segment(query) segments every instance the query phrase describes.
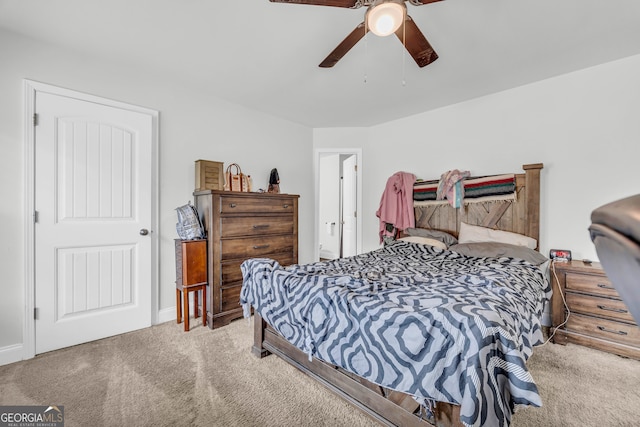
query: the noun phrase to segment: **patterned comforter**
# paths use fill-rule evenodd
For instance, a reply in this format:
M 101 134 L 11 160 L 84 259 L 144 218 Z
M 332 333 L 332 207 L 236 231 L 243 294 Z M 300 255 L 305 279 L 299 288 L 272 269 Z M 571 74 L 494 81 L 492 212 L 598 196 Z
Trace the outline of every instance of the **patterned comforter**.
M 423 245 L 400 241 L 369 253 L 332 261 L 282 267 L 276 261 L 268 259 L 249 259 L 242 264 L 243 282 L 241 301 L 248 317 L 251 305 L 272 326 L 291 343 L 308 354 L 361 376 L 376 384 L 412 395 L 419 401 L 432 400 L 461 405 L 461 421 L 468 426 L 509 426 L 513 411 L 520 405 L 541 406 L 541 399 L 526 364 L 534 346 L 543 340 L 540 322 L 545 302 L 552 293 L 544 274 L 538 267 L 521 260 L 509 258 L 475 258 Z

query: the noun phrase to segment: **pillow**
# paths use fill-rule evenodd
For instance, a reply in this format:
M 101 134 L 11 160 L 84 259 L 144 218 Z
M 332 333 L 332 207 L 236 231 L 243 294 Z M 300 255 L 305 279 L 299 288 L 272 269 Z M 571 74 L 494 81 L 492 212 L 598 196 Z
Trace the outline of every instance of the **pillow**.
M 447 250 L 447 245 L 439 240 L 425 237 L 417 236 L 406 236 L 397 240 L 403 241 L 428 245 L 444 250 Z
M 521 234 L 516 233 L 492 229 L 484 227 L 472 225 L 461 222 L 460 225 L 460 230 L 458 238 L 458 243 L 489 242 L 497 242 L 523 246 L 533 249 L 537 247 L 537 240 Z
M 522 259 L 536 265 L 540 265 L 549 260 L 545 256 L 534 250 L 524 246 L 497 242 L 475 242 L 473 243 L 464 243 L 451 246 L 449 250 L 465 255 L 477 257 L 506 257 Z
M 429 238 L 438 240 L 444 243 L 447 247 L 454 244 L 458 243 L 458 239 L 454 236 L 444 231 L 432 229 L 418 228 L 409 228 L 404 232 L 411 236 L 417 236 Z

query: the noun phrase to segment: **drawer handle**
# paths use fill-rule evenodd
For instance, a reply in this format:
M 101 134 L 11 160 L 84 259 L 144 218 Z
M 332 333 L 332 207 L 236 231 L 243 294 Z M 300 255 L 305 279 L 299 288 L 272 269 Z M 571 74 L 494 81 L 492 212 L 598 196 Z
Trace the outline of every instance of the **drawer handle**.
M 289 208 L 289 205 L 287 204 L 283 204 L 283 208 L 285 209 Z
M 606 328 L 606 327 L 601 326 L 597 326 L 598 329 L 605 332 L 613 333 L 619 335 L 627 335 L 627 332 L 623 331 L 618 331 Z
M 230 203 L 230 207 L 233 208 L 234 208 L 238 205 L 235 203 Z
M 268 228 L 271 226 L 268 224 L 261 224 L 259 225 L 253 225 L 253 229 L 263 229 Z
M 270 245 L 268 244 L 264 244 L 266 245 L 255 245 L 254 244 L 253 249 L 264 249 L 269 248 Z
M 619 313 L 628 313 L 628 311 L 624 309 L 615 308 L 613 307 L 608 307 L 604 305 L 598 305 L 597 307 L 602 310 L 604 310 Z
M 598 282 L 597 287 L 604 289 L 615 289 L 615 287 L 607 285 L 608 284 L 599 283 Z

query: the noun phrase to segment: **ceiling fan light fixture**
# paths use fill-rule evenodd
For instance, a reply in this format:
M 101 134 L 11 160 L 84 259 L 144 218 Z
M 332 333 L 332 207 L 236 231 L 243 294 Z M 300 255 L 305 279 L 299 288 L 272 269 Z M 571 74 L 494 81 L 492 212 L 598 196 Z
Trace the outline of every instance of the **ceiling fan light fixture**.
M 381 2 L 376 2 L 370 6 L 366 16 L 368 26 L 371 32 L 382 37 L 392 34 L 401 26 L 405 18 L 406 8 L 403 0 L 386 0 Z

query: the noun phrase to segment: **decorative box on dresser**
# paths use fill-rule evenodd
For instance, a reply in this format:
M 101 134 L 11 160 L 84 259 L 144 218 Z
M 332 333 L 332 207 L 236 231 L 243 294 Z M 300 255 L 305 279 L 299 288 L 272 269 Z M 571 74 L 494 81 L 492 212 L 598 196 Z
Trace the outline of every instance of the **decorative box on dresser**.
M 568 342 L 586 346 L 640 360 L 640 329 L 599 263 L 587 264 L 581 261 L 555 262 L 551 273 L 553 284 L 552 309 L 552 325 L 555 330 L 554 343 L 564 344 Z M 564 295 L 569 312 L 568 318 L 562 295 Z
M 207 233 L 208 245 L 209 298 L 207 318 L 210 327 L 215 328 L 226 325 L 233 320 L 242 316 L 242 308 L 239 303 L 242 280 L 240 265 L 246 259 L 260 257 L 272 258 L 282 265 L 298 263 L 298 195 L 267 193 L 249 193 L 209 190 L 194 192 L 195 204 Z

